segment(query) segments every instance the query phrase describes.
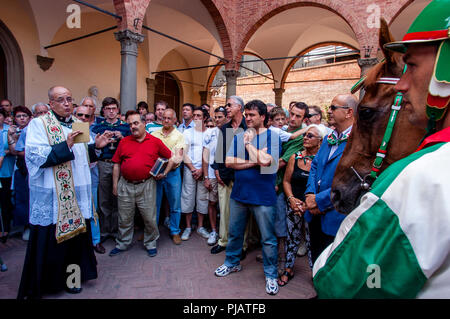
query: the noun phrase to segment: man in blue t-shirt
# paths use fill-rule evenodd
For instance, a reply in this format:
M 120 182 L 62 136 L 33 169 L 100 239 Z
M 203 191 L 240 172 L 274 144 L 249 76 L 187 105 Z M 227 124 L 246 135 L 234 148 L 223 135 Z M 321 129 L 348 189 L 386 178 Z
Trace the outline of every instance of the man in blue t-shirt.
M 229 236 L 226 251 L 225 263 L 216 269 L 215 275 L 219 277 L 225 276 L 232 272 L 241 271 L 240 260 L 243 244 L 243 239 L 249 212 L 253 213 L 257 222 L 261 235 L 264 269 L 266 280 L 266 290 L 268 294 L 274 295 L 278 292 L 277 273 L 277 241 L 274 228 L 276 209 L 276 199 L 275 184 L 278 165 L 278 160 L 281 149 L 280 137 L 276 132 L 266 129 L 265 125 L 268 120 L 266 104 L 259 100 L 249 101 L 244 107 L 245 111 L 245 119 L 248 129 L 235 136 L 227 153 L 225 161 L 226 166 L 235 170 L 235 181 L 231 192 L 230 207 Z

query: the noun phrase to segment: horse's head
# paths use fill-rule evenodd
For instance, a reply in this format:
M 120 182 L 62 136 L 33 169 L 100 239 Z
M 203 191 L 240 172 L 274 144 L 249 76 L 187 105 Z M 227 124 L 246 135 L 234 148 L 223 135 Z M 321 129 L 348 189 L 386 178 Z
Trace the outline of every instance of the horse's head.
M 386 22 L 382 20 L 380 31 L 380 46 L 385 57 L 384 61 L 374 66 L 366 75 L 364 82 L 365 93 L 358 105 L 351 133 L 340 161 L 336 169 L 332 187 L 331 196 L 335 208 L 341 213 L 348 214 L 358 205 L 360 197 L 367 192 L 367 187 L 362 186 L 361 177 L 369 185 L 374 181 L 370 179 L 370 173 L 385 132 L 391 112 L 391 107 L 397 92 L 393 89 L 395 85 L 386 83 L 387 81 L 380 81 L 381 78 L 400 78 L 403 72 L 404 64 L 400 54 L 383 49 L 384 44 L 393 41 Z M 383 163 L 379 170 L 380 172 L 392 163 L 412 153 L 417 147 L 425 131 L 414 126 L 408 121 L 407 114 L 400 110 L 398 114 Z

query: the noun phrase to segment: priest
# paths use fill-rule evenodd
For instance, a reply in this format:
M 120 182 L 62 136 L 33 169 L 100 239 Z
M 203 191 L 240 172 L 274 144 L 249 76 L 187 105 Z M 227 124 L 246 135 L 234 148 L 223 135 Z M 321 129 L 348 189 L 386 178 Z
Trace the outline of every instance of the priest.
M 48 90 L 50 112 L 32 120 L 28 126 L 25 147 L 25 159 L 29 174 L 30 198 L 30 233 L 19 291 L 18 299 L 30 299 L 41 298 L 44 293 L 54 293 L 64 290 L 70 293 L 80 293 L 82 288 L 78 283 L 97 278 L 96 259 L 92 245 L 90 226 L 90 220 L 93 216 L 93 211 L 89 162 L 95 159 L 95 147 L 102 148 L 111 141 L 107 134 L 99 135 L 87 147 L 85 143 L 76 143 L 75 139 L 82 131 L 72 131 L 72 124 L 78 120 L 72 117 L 73 109 L 72 93 L 64 87 L 54 86 Z

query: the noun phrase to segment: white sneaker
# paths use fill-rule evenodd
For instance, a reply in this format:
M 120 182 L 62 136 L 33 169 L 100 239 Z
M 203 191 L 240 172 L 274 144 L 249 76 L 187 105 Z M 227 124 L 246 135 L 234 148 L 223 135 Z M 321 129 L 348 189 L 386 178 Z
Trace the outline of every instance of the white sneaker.
M 229 267 L 224 264 L 220 266 L 215 270 L 215 275 L 219 277 L 224 277 L 233 272 L 237 272 L 241 270 L 242 269 L 241 265 L 237 265 L 232 267 Z
M 25 229 L 22 235 L 22 240 L 27 241 L 29 240 L 30 231 L 28 227 L 27 229 Z
M 188 240 L 191 234 L 191 228 L 185 228 L 185 229 L 182 234 L 181 239 L 181 240 L 185 241 Z
M 197 229 L 197 233 L 203 237 L 203 238 L 208 239 L 210 234 L 204 227 L 201 227 Z
M 207 243 L 207 244 L 211 246 L 215 245 L 218 239 L 218 233 L 214 231 L 212 231 L 209 235 L 209 237 Z
M 275 295 L 278 293 L 279 289 L 277 279 L 266 277 L 266 293 L 270 295 Z
M 167 217 L 165 218 L 163 223 L 165 227 L 168 227 L 166 228 L 170 229 L 170 219 L 171 218 Z

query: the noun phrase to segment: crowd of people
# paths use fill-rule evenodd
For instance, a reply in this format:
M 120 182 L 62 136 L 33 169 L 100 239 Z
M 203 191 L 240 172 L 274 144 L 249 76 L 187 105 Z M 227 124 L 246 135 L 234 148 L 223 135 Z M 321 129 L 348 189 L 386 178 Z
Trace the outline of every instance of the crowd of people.
M 179 245 L 190 238 L 194 230 L 212 246 L 211 253 L 216 254 L 226 250 L 225 262 L 213 272 L 220 277 L 241 269 L 238 263 L 246 257 L 249 236 L 261 237 L 262 253 L 256 259 L 263 263 L 267 293 L 274 294 L 294 276 L 293 269 L 296 256 L 308 253 L 311 266 L 333 233 L 322 232 L 320 220 L 312 223 L 317 234 L 311 234 L 303 218 L 308 196 L 324 190 L 315 188 L 307 194 L 308 180 L 325 180 L 313 163 L 317 152 L 328 147 L 327 138 L 343 139 L 333 148 L 342 149 L 351 126 L 356 100 L 352 95 L 339 95 L 332 103 L 325 122 L 321 108 L 293 101 L 287 109 L 255 99 L 246 103 L 238 96 L 231 96 L 225 105 L 213 109 L 207 104 L 196 106 L 190 103 L 183 104 L 180 124 L 175 110 L 164 101 L 157 101 L 151 113 L 146 102 L 139 102 L 135 110 L 121 114 L 119 101 L 111 97 L 103 98 L 100 114 L 96 114 L 97 99 L 85 96 L 77 106 L 69 89 L 56 85 L 48 90 L 49 103 L 36 103 L 30 110 L 23 106 L 12 107 L 10 100 L 3 100 L 0 110 L 0 122 L 3 126 L 1 194 L 3 238 L 13 229 L 29 242 L 19 292 L 19 298 L 36 298 L 45 293 L 64 289 L 72 293 L 81 291 L 80 287 L 66 288 L 64 266 L 72 262 L 81 265 L 82 281 L 97 278 L 95 253 L 107 253 L 103 243 L 110 239 L 115 240 L 115 248 L 108 253 L 112 257 L 125 252 L 131 245 L 135 230 L 143 228 L 143 235 L 139 237 L 149 257 L 156 257 L 160 222 L 168 228 L 174 245 Z M 84 143 L 75 141 L 82 131 L 71 128 L 73 124 L 84 122 L 89 128 L 89 137 Z M 12 126 L 3 122 L 10 114 L 14 119 Z M 317 205 L 315 200 L 310 200 L 311 209 Z M 341 152 L 335 153 L 336 163 Z

